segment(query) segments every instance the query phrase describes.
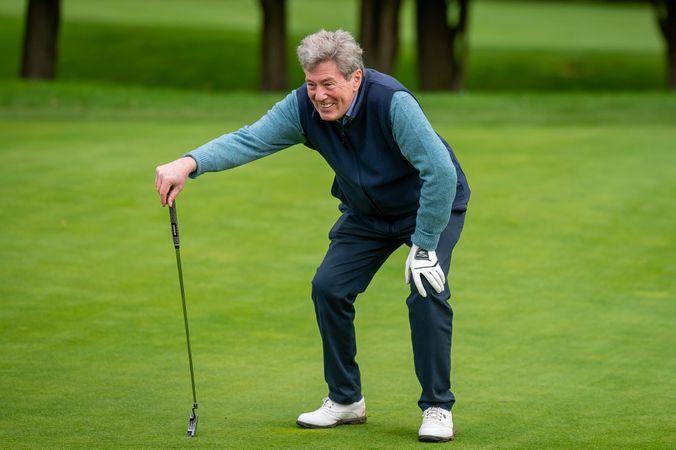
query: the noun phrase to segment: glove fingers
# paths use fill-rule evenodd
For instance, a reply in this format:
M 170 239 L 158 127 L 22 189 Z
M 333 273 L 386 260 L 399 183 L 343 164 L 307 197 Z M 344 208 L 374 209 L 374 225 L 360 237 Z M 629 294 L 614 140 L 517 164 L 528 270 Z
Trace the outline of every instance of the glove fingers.
M 437 293 L 441 293 L 444 289 L 445 280 L 445 276 L 441 270 L 435 272 L 438 281 L 438 285 L 439 289 L 438 288 Z
M 416 287 L 419 293 L 423 298 L 427 298 L 427 294 L 423 286 L 422 281 L 420 275 L 420 273 L 413 273 L 413 279 Z
M 441 283 L 439 279 L 439 275 L 435 270 L 424 273 L 425 277 L 436 292 L 439 293 L 443 290 L 443 283 Z

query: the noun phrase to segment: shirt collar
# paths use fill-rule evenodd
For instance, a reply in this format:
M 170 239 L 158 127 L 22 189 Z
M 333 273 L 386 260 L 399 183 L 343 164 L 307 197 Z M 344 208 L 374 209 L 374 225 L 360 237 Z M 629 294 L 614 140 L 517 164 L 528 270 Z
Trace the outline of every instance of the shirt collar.
M 359 89 L 355 95 L 348 110 L 345 116 L 351 119 L 353 116 L 356 103 L 360 93 L 361 89 Z
M 362 78 L 362 84 L 359 88 L 352 101 L 349 108 L 345 115 L 341 120 L 343 124 L 345 124 L 352 120 L 354 116 L 357 103 L 358 103 L 359 97 L 361 93 L 363 84 L 364 84 L 364 80 Z

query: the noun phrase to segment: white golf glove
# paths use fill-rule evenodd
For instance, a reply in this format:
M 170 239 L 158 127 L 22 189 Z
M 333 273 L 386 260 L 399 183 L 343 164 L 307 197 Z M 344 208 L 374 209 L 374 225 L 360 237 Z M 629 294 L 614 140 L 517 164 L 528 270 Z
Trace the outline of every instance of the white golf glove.
M 423 298 L 427 298 L 427 293 L 422 285 L 421 275 L 425 277 L 430 284 L 437 293 L 441 293 L 444 289 L 445 275 L 438 262 L 435 251 L 430 251 L 419 248 L 417 245 L 413 244 L 406 261 L 405 276 L 406 285 L 410 283 L 411 276 L 418 291 Z

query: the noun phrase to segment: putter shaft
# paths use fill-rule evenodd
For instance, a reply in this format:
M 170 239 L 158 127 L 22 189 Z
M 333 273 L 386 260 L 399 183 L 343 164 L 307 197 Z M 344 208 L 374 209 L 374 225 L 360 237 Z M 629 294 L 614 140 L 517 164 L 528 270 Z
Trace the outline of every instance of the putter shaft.
M 176 201 L 169 209 L 173 241 L 175 249 L 178 272 L 181 296 L 185 330 L 188 354 L 191 382 L 193 401 L 192 413 L 189 419 L 187 435 L 191 437 L 195 437 L 198 420 L 198 416 L 195 410 L 198 408 L 195 384 L 193 362 L 190 341 L 190 337 L 187 310 L 181 260 L 180 251 L 180 244 L 178 224 L 176 209 Z
M 184 284 L 183 280 L 181 259 L 179 247 L 175 247 L 176 257 L 178 270 L 183 312 L 187 346 L 192 389 L 193 401 L 195 409 L 197 404 L 193 364 L 190 341 L 190 337 L 187 313 Z

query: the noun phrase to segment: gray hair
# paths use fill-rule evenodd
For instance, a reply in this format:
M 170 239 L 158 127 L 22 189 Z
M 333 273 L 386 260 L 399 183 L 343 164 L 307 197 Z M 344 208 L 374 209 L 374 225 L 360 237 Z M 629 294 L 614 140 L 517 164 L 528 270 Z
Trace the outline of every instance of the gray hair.
M 332 60 L 337 64 L 338 68 L 345 78 L 349 79 L 358 68 L 363 70 L 362 49 L 350 33 L 341 29 L 334 32 L 323 30 L 305 37 L 301 42 L 297 49 L 297 53 L 300 64 L 305 71 L 311 70 L 324 61 Z

